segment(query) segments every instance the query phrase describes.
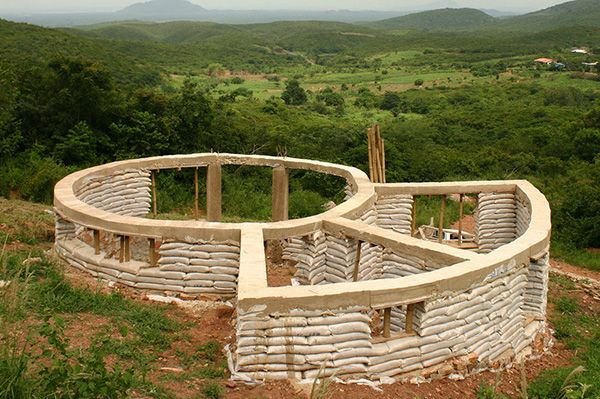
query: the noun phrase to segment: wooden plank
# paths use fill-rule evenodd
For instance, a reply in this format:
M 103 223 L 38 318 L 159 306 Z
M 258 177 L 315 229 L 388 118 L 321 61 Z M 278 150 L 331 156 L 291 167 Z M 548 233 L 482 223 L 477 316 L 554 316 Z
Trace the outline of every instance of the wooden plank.
M 100 255 L 100 231 L 98 230 L 93 230 L 93 234 L 94 244 L 95 255 Z
M 194 207 L 194 211 L 195 219 L 198 220 L 199 218 L 199 171 L 198 167 L 195 168 L 194 177 L 195 198 Z
M 131 259 L 130 241 L 130 237 L 128 236 L 124 236 L 124 260 L 125 262 L 129 262 Z
M 459 248 L 462 246 L 463 242 L 462 237 L 463 227 L 464 207 L 464 194 L 460 194 L 459 205 L 459 212 L 458 233 L 458 244 Z
M 407 307 L 405 323 L 405 332 L 408 334 L 413 334 L 414 332 L 414 328 L 413 324 L 415 311 L 415 304 L 408 304 Z
M 154 267 L 157 266 L 156 242 L 154 238 L 150 238 L 148 239 L 149 247 L 149 261 L 150 265 Z
M 212 222 L 220 222 L 222 215 L 222 191 L 221 164 L 219 163 L 209 164 L 207 171 L 207 221 Z
M 156 186 L 155 171 L 151 171 L 151 181 L 152 189 L 153 209 L 153 213 L 154 217 L 157 217 L 157 201 Z
M 416 226 L 417 220 L 417 197 L 413 195 L 413 203 L 411 211 L 411 236 L 414 238 L 417 232 L 417 224 Z
M 441 243 L 443 242 L 444 218 L 445 219 L 446 200 L 447 196 L 446 195 L 442 195 L 442 200 L 441 204 L 439 220 L 438 237 L 438 242 Z
M 286 221 L 289 217 L 289 172 L 284 166 L 279 166 L 272 169 L 272 221 L 275 222 Z
M 384 338 L 390 338 L 391 336 L 391 308 L 385 308 L 384 311 L 383 330 L 383 334 Z
M 382 163 L 382 169 L 383 183 L 387 183 L 386 178 L 386 166 L 385 147 L 385 143 L 384 139 L 381 139 L 381 143 Z
M 369 129 L 367 129 L 368 147 L 368 151 L 369 171 L 369 175 L 372 183 L 373 181 L 374 183 L 374 164 L 372 148 L 372 142 L 371 138 L 372 134 L 372 130 L 370 127 Z
M 119 262 L 122 263 L 124 262 L 125 254 L 125 238 L 122 234 L 121 236 L 119 236 L 120 241 L 119 256 Z
M 363 242 L 359 240 L 357 245 L 356 256 L 355 264 L 353 274 L 353 281 L 357 283 L 359 276 L 359 271 L 360 263 L 362 252 L 362 246 Z

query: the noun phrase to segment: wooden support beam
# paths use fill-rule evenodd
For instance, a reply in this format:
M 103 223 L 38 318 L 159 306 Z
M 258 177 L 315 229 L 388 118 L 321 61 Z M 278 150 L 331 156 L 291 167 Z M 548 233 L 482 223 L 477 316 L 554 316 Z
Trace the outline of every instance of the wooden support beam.
M 372 140 L 373 130 L 374 129 L 370 128 L 367 130 L 368 142 L 368 150 L 369 166 L 369 170 L 370 174 L 369 174 L 371 182 L 375 182 L 375 167 Z
M 152 267 L 153 267 L 157 266 L 158 256 L 157 258 L 156 247 L 156 241 L 153 237 L 148 239 L 149 249 L 149 262 Z
M 417 231 L 417 197 L 413 195 L 413 202 L 411 212 L 411 236 L 415 238 Z
M 121 236 L 123 235 L 119 236 L 120 243 L 119 254 L 119 262 L 122 263 L 124 262 L 125 256 L 125 236 Z
M 289 172 L 284 166 L 279 166 L 274 168 L 273 167 L 272 178 L 272 222 L 286 221 L 289 217 Z
M 385 142 L 382 138 L 381 140 L 381 146 L 382 166 L 382 183 L 387 183 L 386 178 L 386 166 L 385 147 Z
M 355 264 L 353 272 L 353 281 L 356 282 L 358 281 L 359 275 L 360 262 L 362 253 L 362 246 L 363 242 L 359 240 L 357 244 L 356 257 Z
M 124 260 L 125 262 L 129 262 L 131 259 L 130 241 L 130 237 L 128 236 L 124 236 Z
M 196 220 L 200 219 L 199 218 L 199 169 L 200 168 L 196 167 L 194 173 L 194 184 L 195 194 L 194 211 L 194 215 Z
M 439 244 L 443 242 L 444 218 L 445 219 L 446 200 L 447 196 L 446 195 L 442 195 L 442 199 L 440 211 L 439 222 L 438 234 L 438 238 Z
M 94 244 L 95 255 L 100 255 L 100 231 L 98 230 L 93 230 L 93 234 Z
M 153 211 L 153 216 L 157 218 L 157 203 L 156 184 L 155 171 L 151 171 L 151 179 L 152 191 Z
M 222 183 L 221 176 L 222 170 L 220 162 L 208 165 L 207 176 L 207 221 L 212 222 L 220 222 L 222 217 Z
M 461 247 L 463 243 L 462 237 L 463 227 L 464 207 L 464 194 L 460 194 L 459 205 L 459 212 L 458 233 L 458 246 Z
M 413 334 L 414 332 L 414 328 L 413 324 L 415 311 L 415 305 L 417 304 L 408 304 L 407 306 L 405 322 L 405 332 L 408 334 Z
M 391 312 L 392 308 L 386 308 L 384 309 L 383 328 L 383 337 L 386 338 L 390 338 L 391 336 Z

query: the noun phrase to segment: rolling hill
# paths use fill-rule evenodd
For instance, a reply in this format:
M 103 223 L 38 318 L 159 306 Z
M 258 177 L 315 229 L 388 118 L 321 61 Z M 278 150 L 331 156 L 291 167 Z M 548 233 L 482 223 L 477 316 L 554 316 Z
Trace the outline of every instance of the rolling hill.
M 421 12 L 399 17 L 383 20 L 370 24 L 370 26 L 381 29 L 394 29 L 398 30 L 409 29 L 427 31 L 455 31 L 472 30 L 486 27 L 495 23 L 496 19 L 482 11 L 468 8 L 454 9 L 443 9 Z
M 577 0 L 561 4 L 539 11 L 519 16 L 508 18 L 500 21 L 499 26 L 503 28 L 526 31 L 541 31 L 560 27 L 575 26 L 581 26 L 600 27 L 600 1 L 596 0 Z

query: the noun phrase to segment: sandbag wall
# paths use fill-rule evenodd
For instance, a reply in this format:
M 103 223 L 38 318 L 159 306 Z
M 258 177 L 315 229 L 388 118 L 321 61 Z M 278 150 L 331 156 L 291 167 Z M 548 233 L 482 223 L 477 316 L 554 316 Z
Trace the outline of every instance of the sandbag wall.
M 78 230 L 76 225 L 61 217 L 57 214 L 55 214 L 55 241 L 70 239 L 74 239 L 77 235 L 77 230 Z
M 549 262 L 549 252 L 545 252 L 532 259 L 529 266 L 527 287 L 525 293 L 525 301 L 524 310 L 525 310 L 537 318 L 545 319 L 546 314 L 547 299 L 549 279 L 549 271 L 550 267 Z
M 531 216 L 530 203 L 526 199 L 516 196 L 516 209 L 517 225 L 516 232 L 518 237 L 522 236 L 527 230 L 529 226 L 531 220 Z
M 412 209 L 414 205 L 414 201 L 412 195 L 396 195 L 392 196 L 379 197 L 374 207 L 377 213 L 376 226 L 386 229 L 389 229 L 402 234 L 411 235 L 412 223 Z
M 264 314 L 260 312 L 238 310 L 235 357 L 235 371 L 255 380 L 270 379 L 315 379 L 324 363 L 321 377 L 335 375 L 355 374 L 364 375 L 367 371 L 372 348 L 370 336 L 369 318 L 366 307 L 352 307 L 354 308 L 313 311 L 293 309 L 285 313 Z
M 151 196 L 151 176 L 150 172 L 144 170 L 130 169 L 120 171 L 116 172 L 109 176 L 93 177 L 88 177 L 76 193 L 77 197 L 82 201 L 90 205 L 105 211 L 125 216 L 144 217 L 149 213 L 152 201 Z
M 149 274 L 157 279 L 172 280 L 161 282 L 170 285 L 174 283 L 177 287 L 176 291 L 191 294 L 215 294 L 225 296 L 234 296 L 237 291 L 237 281 L 239 273 L 240 251 L 240 246 L 238 242 L 229 241 L 215 242 L 197 242 L 165 241 L 160 245 L 159 254 L 158 269 L 142 271 L 142 275 Z M 162 281 L 147 281 L 151 284 L 159 283 Z
M 515 193 L 481 193 L 478 197 L 478 202 L 475 215 L 476 219 L 476 238 L 479 248 L 480 253 L 489 253 L 496 249 L 513 241 L 517 238 L 517 206 Z

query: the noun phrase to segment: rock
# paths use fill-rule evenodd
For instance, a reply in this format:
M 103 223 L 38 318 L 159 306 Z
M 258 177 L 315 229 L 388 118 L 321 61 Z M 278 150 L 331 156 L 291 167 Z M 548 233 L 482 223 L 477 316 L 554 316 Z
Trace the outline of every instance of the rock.
M 235 388 L 237 386 L 235 382 L 231 381 L 227 381 L 225 385 L 227 386 L 225 387 L 231 388 Z
M 11 281 L 8 281 L 0 280 L 0 289 L 8 287 L 11 283 Z

